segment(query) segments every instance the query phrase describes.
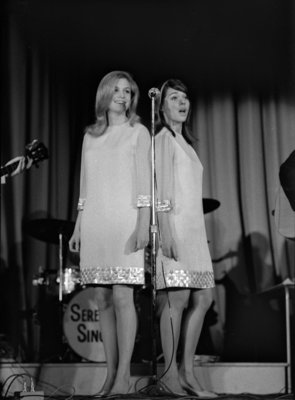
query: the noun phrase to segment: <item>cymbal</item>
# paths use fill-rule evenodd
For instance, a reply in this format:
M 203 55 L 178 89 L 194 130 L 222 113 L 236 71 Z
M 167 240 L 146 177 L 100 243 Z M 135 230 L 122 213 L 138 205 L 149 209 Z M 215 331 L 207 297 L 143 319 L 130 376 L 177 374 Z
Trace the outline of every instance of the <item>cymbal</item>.
M 25 224 L 25 230 L 28 234 L 37 239 L 46 242 L 55 244 L 59 244 L 59 235 L 62 234 L 63 240 L 69 240 L 73 232 L 75 223 L 70 221 L 65 220 L 51 219 L 37 219 L 29 221 Z
M 204 214 L 211 212 L 218 208 L 220 206 L 220 202 L 218 200 L 207 198 L 203 198 L 203 210 Z

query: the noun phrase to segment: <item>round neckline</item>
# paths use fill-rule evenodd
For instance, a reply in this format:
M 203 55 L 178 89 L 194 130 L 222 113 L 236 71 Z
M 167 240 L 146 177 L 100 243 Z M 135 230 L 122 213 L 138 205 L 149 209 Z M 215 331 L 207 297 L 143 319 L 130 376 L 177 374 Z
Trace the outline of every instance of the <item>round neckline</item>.
M 128 118 L 125 122 L 118 124 L 108 125 L 108 128 L 112 128 L 121 127 L 124 125 L 129 123 L 129 119 Z

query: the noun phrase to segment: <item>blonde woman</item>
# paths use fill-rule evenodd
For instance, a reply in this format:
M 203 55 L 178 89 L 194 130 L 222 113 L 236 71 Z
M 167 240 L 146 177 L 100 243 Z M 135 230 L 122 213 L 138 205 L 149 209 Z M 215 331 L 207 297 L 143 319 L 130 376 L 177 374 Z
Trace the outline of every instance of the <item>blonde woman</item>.
M 96 115 L 96 123 L 86 129 L 82 149 L 80 185 L 80 196 L 78 204 L 78 214 L 73 235 L 69 243 L 70 251 L 80 251 L 80 265 L 82 284 L 87 285 L 94 285 L 100 313 L 101 330 L 107 365 L 107 377 L 100 391 L 101 395 L 126 394 L 130 389 L 130 364 L 136 335 L 137 319 L 133 296 L 134 285 L 144 285 L 144 260 L 143 249 L 149 242 L 150 198 L 150 169 L 149 164 L 150 136 L 148 131 L 139 121 L 136 111 L 139 94 L 138 86 L 129 73 L 122 71 L 112 71 L 101 80 L 97 90 L 95 107 Z

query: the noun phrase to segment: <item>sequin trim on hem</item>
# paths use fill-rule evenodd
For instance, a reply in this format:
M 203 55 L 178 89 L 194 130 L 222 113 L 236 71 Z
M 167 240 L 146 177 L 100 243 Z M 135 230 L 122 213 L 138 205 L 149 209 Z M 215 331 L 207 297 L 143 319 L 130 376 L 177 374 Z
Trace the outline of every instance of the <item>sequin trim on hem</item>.
M 140 285 L 145 283 L 144 274 L 144 268 L 132 267 L 127 268 L 119 267 L 105 267 L 103 268 L 99 267 L 89 268 L 85 268 L 81 267 L 81 284 L 127 284 Z
M 162 272 L 157 272 L 157 289 L 163 289 L 167 287 L 200 288 L 210 288 L 215 286 L 213 271 L 206 271 L 202 272 L 198 271 L 189 271 L 180 269 L 178 270 L 171 270 L 165 273 L 165 281 Z

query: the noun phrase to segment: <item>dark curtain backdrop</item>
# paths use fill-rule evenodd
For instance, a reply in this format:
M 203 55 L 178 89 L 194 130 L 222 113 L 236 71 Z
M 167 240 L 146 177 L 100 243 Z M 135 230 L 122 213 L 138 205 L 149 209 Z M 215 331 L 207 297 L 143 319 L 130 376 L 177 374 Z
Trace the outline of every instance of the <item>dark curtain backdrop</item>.
M 205 326 L 212 339 L 211 345 L 203 338 L 203 351 L 213 352 L 225 359 L 248 361 L 274 360 L 284 358 L 284 327 L 281 296 L 266 297 L 261 292 L 295 275 L 295 263 L 294 242 L 287 240 L 278 233 L 272 214 L 279 185 L 278 171 L 280 165 L 295 148 L 295 102 L 291 91 L 281 93 L 276 90 L 263 94 L 253 92 L 193 93 L 193 131 L 198 140 L 198 152 L 204 167 L 204 197 L 220 200 L 220 207 L 206 216 L 208 238 L 216 276 L 215 301 Z M 37 138 L 49 148 L 49 159 L 1 185 L 1 305 L 0 334 L 11 344 L 13 357 L 19 361 L 38 360 L 42 346 L 40 340 L 40 296 L 44 296 L 40 287 L 32 285 L 33 278 L 43 269 L 53 272 L 53 280 L 45 295 L 54 300 L 45 309 L 45 313 L 58 313 L 57 285 L 54 281 L 59 265 L 58 245 L 33 238 L 28 229 L 28 222 L 37 218 L 75 221 L 79 186 L 80 151 L 84 127 L 93 121 L 93 109 L 96 87 L 104 72 L 90 77 L 70 65 L 61 69 L 56 67 L 56 60 L 39 46 L 28 45 L 16 19 L 10 15 L 2 21 L 2 34 L 1 155 L 1 166 L 13 157 L 23 154 L 25 145 Z M 140 104 L 144 122 L 149 125 L 149 105 L 147 101 Z M 65 253 L 65 264 L 69 266 L 78 262 Z M 61 334 L 53 331 L 51 339 Z M 264 341 L 267 330 L 268 340 Z

